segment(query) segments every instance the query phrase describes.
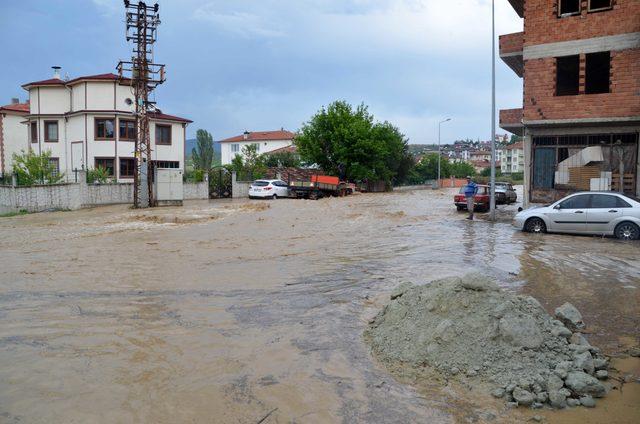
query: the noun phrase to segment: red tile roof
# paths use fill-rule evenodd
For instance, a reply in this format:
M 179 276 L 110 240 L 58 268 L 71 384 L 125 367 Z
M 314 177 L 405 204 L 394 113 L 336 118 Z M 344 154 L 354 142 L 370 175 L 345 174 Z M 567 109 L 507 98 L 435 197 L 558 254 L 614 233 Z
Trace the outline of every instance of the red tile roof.
M 282 140 L 291 140 L 295 137 L 295 133 L 289 131 L 283 130 L 277 131 L 250 132 L 248 132 L 246 140 L 244 134 L 219 141 L 222 142 L 230 142 L 253 141 L 259 141 Z
M 524 143 L 521 141 L 507 146 L 506 149 L 507 150 L 519 149 L 522 150 L 524 149 Z
M 16 104 L 11 104 L 3 106 L 0 106 L 0 110 L 10 111 L 22 113 L 29 113 L 30 111 L 30 107 L 29 103 L 18 103 Z
M 149 114 L 150 118 L 160 120 L 166 120 L 182 122 L 187 123 L 192 123 L 193 121 L 188 119 L 175 116 L 162 113 L 160 113 L 155 112 Z
M 85 76 L 78 77 L 68 81 L 61 79 L 57 78 L 53 78 L 45 80 L 32 82 L 22 85 L 23 88 L 34 86 L 45 86 L 68 85 L 73 85 L 73 84 L 88 80 L 99 81 L 116 81 L 120 79 L 118 75 L 111 73 L 104 73 L 106 74 L 101 74 Z M 122 81 L 129 81 L 129 78 L 123 78 Z
M 270 151 L 265 153 L 267 155 L 281 153 L 287 152 L 296 153 L 297 151 L 297 147 L 294 145 L 290 145 L 292 146 L 287 146 Z

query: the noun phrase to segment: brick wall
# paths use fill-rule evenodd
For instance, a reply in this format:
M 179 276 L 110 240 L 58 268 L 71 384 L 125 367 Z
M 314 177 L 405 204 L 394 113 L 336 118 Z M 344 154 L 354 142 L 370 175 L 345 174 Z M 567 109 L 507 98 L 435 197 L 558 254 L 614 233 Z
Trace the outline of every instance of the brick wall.
M 525 15 L 524 28 L 525 32 L 524 47 L 539 44 L 591 38 L 636 32 L 640 31 L 640 0 L 614 0 L 613 10 L 587 13 L 588 0 L 582 0 L 582 11 L 580 15 L 558 18 L 558 0 L 525 0 Z
M 524 115 L 524 120 L 563 119 L 640 116 L 640 52 L 640 48 L 611 52 L 611 93 L 568 96 L 555 96 L 556 81 L 556 71 L 555 58 L 533 59 L 525 60 Z M 580 92 L 584 93 L 584 64 L 585 56 L 581 54 Z
M 499 121 L 501 125 L 506 124 L 506 125 L 510 124 L 512 125 L 516 124 L 520 124 L 523 117 L 523 108 L 518 108 L 516 109 L 504 109 L 499 111 Z
M 499 36 L 499 50 L 500 54 L 514 53 L 523 51 L 523 46 L 524 32 L 519 32 L 517 33 L 507 34 Z

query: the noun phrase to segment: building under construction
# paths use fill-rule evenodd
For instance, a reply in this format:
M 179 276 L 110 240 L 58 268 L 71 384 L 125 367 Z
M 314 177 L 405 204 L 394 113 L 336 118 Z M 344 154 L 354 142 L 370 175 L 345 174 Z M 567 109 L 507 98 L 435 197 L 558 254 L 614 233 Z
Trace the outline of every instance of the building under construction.
M 640 130 L 640 1 L 634 0 L 508 0 L 520 17 L 524 18 L 524 31 L 500 36 L 500 57 L 517 75 L 524 78 L 522 108 L 500 111 L 500 127 L 524 137 L 525 155 L 525 202 L 549 202 L 576 190 L 614 190 L 633 195 L 640 195 L 638 137 Z

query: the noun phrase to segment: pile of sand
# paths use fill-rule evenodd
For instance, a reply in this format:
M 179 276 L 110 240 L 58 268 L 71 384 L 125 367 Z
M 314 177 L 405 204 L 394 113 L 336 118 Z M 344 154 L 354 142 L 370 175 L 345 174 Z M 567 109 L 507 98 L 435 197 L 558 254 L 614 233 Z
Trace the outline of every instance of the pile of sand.
M 600 381 L 607 378 L 607 361 L 578 331 L 584 327 L 580 314 L 571 304 L 566 304 L 556 310 L 556 319 L 550 316 L 536 300 L 529 296 L 518 296 L 502 290 L 492 281 L 478 275 L 470 275 L 465 277 L 440 280 L 420 287 L 405 282 L 392 293 L 391 302 L 372 321 L 366 335 L 376 355 L 384 362 L 395 366 L 400 364 L 417 368 L 428 366 L 451 378 L 460 378 L 476 383 L 496 396 L 524 406 L 541 407 L 546 404 L 556 408 L 581 405 L 594 406 L 593 398 L 604 396 L 608 388 Z

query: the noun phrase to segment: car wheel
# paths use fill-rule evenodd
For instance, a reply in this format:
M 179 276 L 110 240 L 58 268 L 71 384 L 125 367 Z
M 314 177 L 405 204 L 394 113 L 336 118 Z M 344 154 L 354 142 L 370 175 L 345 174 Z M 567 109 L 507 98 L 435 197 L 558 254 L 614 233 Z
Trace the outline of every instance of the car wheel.
M 616 238 L 624 240 L 636 240 L 640 239 L 640 227 L 632 222 L 624 222 L 617 225 L 614 232 Z
M 531 218 L 526 222 L 524 227 L 525 231 L 532 233 L 546 233 L 547 230 L 545 222 L 540 218 L 534 217 L 535 218 Z
M 278 198 L 277 194 L 273 194 L 272 197 L 273 200 L 276 200 Z
M 464 208 L 462 206 L 456 205 L 457 211 L 459 212 L 463 210 Z

